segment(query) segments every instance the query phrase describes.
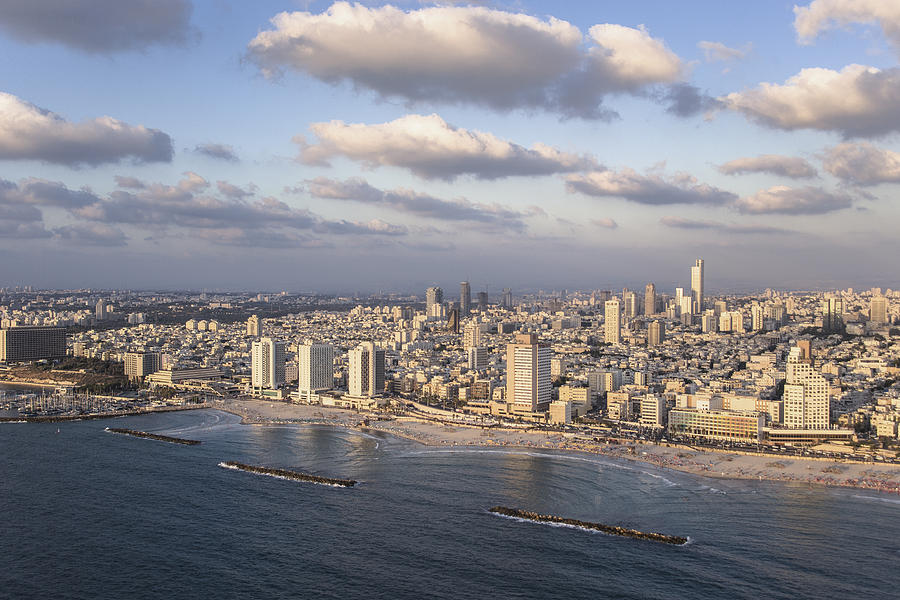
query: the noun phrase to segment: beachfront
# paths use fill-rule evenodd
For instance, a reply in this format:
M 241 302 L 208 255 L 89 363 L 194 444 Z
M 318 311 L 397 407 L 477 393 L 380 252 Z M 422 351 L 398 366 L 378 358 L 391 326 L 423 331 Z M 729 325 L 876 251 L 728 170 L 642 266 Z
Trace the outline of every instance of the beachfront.
M 392 420 L 378 421 L 379 414 L 358 413 L 351 410 L 256 400 L 227 400 L 216 407 L 241 416 L 244 423 L 261 425 L 279 423 L 321 424 L 349 428 L 365 427 L 432 446 L 465 446 L 529 448 L 584 452 L 649 463 L 657 466 L 705 476 L 782 481 L 863 488 L 896 493 L 900 493 L 900 465 L 852 462 L 702 450 L 687 447 L 633 442 L 614 444 L 579 441 L 559 433 L 506 429 L 451 426 L 410 417 L 402 417 Z

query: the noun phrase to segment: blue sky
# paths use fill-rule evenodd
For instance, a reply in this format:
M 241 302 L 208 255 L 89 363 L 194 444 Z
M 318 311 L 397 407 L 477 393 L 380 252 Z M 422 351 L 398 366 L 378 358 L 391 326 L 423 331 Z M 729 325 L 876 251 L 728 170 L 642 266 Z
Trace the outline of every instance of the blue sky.
M 878 0 L 738 3 L 607 2 L 361 3 L 168 0 L 35 2 L 12 0 L 0 8 L 0 101 L 0 284 L 57 287 L 188 287 L 328 291 L 411 290 L 470 279 L 476 289 L 601 288 L 656 282 L 661 290 L 688 283 L 689 266 L 698 255 L 706 260 L 710 290 L 896 286 L 896 193 L 900 175 L 900 10 Z

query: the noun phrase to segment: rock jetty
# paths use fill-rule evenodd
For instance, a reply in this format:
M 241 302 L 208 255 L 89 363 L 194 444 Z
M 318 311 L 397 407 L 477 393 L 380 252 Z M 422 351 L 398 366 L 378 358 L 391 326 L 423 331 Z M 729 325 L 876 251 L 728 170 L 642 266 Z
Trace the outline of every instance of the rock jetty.
M 286 479 L 342 487 L 352 487 L 358 482 L 350 479 L 344 479 L 323 477 L 290 470 L 249 465 L 232 461 L 218 463 L 223 468 L 235 469 L 257 474 L 281 477 Z
M 202 442 L 196 440 L 192 440 L 172 437 L 134 430 L 119 428 L 107 428 L 104 429 L 109 432 L 133 436 L 136 437 L 186 445 L 198 445 Z
M 651 532 L 644 532 L 632 529 L 584 521 L 552 515 L 545 515 L 525 510 L 500 506 L 491 507 L 489 512 L 503 516 L 522 519 L 537 522 L 559 524 L 599 531 L 611 535 L 654 541 L 676 545 L 683 545 L 688 542 L 687 538 Z

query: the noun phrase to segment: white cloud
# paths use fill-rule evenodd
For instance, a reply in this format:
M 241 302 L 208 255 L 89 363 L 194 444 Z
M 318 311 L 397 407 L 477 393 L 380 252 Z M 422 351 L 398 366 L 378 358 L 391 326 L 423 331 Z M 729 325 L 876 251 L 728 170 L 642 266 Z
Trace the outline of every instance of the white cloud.
M 156 129 L 149 129 L 141 125 L 133 126 L 108 116 L 101 117 L 79 123 L 72 123 L 49 111 L 42 109 L 11 94 L 0 92 L 0 159 L 13 160 L 32 160 L 74 166 L 85 164 L 92 165 L 117 162 L 129 158 L 136 162 L 170 162 L 172 158 L 172 141 L 168 135 Z
M 706 62 L 711 62 L 722 61 L 724 62 L 743 59 L 748 53 L 752 47 L 752 44 L 747 44 L 743 49 L 731 48 L 720 42 L 704 41 L 700 41 L 697 45 L 704 53 L 704 58 Z
M 900 183 L 900 153 L 877 147 L 869 143 L 843 143 L 826 150 L 823 162 L 826 171 L 839 178 L 860 185 L 876 185 L 882 183 Z
M 731 234 L 771 234 L 790 233 L 790 231 L 782 228 L 764 225 L 744 224 L 730 224 L 709 220 L 698 220 L 675 216 L 665 216 L 660 219 L 660 223 L 667 227 L 676 229 L 697 230 L 707 230 Z
M 584 174 L 571 175 L 566 178 L 567 189 L 571 192 L 578 192 L 597 197 L 616 197 L 646 205 L 689 204 L 726 205 L 737 199 L 737 195 L 706 184 L 699 183 L 695 177 L 684 173 L 668 176 L 656 174 L 642 175 L 631 169 L 627 168 L 620 171 L 596 171 Z
M 889 41 L 900 50 L 900 4 L 894 0 L 815 0 L 807 6 L 794 6 L 795 17 L 794 26 L 800 42 L 806 44 L 810 43 L 821 33 L 835 27 L 846 27 L 852 24 L 878 24 Z
M 598 167 L 591 157 L 565 153 L 544 144 L 536 144 L 529 149 L 498 138 L 489 133 L 453 127 L 437 115 L 408 115 L 390 122 L 375 125 L 349 124 L 339 121 L 312 124 L 310 128 L 318 140 L 308 145 L 302 138 L 295 138 L 301 145 L 301 160 L 310 164 L 326 164 L 326 160 L 339 155 L 360 162 L 369 167 L 384 165 L 406 168 L 422 178 L 451 180 L 460 175 L 469 174 L 482 179 L 494 179 L 517 175 L 542 175 L 570 172 Z
M 590 222 L 593 226 L 609 229 L 615 229 L 619 227 L 617 223 L 614 219 L 607 217 L 603 217 L 605 218 L 591 219 Z
M 474 6 L 439 6 L 406 11 L 390 5 L 374 8 L 337 1 L 323 13 L 283 12 L 272 18 L 272 30 L 260 32 L 248 45 L 248 55 L 268 77 L 289 68 L 329 83 L 349 82 L 358 88 L 371 90 L 386 98 L 401 98 L 409 101 L 477 104 L 499 110 L 541 108 L 568 117 L 607 118 L 611 112 L 600 106 L 605 93 L 638 92 L 642 86 L 673 82 L 681 76 L 684 67 L 677 56 L 645 31 L 608 23 L 590 28 L 587 46 L 582 31 L 570 23 L 552 17 L 544 18 Z
M 365 180 L 358 178 L 342 181 L 320 177 L 306 182 L 308 191 L 312 196 L 320 199 L 353 201 L 392 209 L 404 213 L 428 219 L 448 222 L 465 221 L 477 227 L 521 231 L 525 229 L 523 221 L 524 214 L 510 208 L 496 204 L 486 204 L 474 203 L 464 199 L 445 200 L 406 189 L 382 190 L 368 184 Z
M 817 175 L 816 169 L 803 158 L 768 154 L 755 157 L 746 157 L 733 160 L 720 165 L 717 169 L 722 173 L 732 175 L 750 173 L 766 173 L 793 178 L 811 178 Z
M 754 195 L 741 198 L 735 202 L 735 208 L 743 213 L 752 214 L 770 214 L 807 215 L 822 214 L 839 210 L 850 207 L 853 201 L 847 194 L 829 192 L 817 187 L 791 188 L 786 186 L 774 186 L 765 190 L 761 190 Z
M 880 69 L 854 64 L 837 71 L 823 68 L 805 68 L 782 85 L 764 83 L 754 89 L 733 93 L 719 99 L 727 108 L 741 112 L 749 118 L 771 127 L 788 130 L 803 129 L 814 129 L 840 132 L 845 138 L 858 137 L 876 137 L 900 130 L 900 68 Z
M 30 43 L 55 42 L 89 53 L 102 53 L 137 50 L 153 45 L 182 44 L 197 35 L 190 27 L 191 0 L 3 0 L 0 4 L 0 29 L 18 40 Z
M 223 160 L 230 162 L 238 162 L 239 158 L 236 153 L 233 147 L 229 145 L 216 143 L 208 143 L 195 146 L 194 152 L 213 158 Z

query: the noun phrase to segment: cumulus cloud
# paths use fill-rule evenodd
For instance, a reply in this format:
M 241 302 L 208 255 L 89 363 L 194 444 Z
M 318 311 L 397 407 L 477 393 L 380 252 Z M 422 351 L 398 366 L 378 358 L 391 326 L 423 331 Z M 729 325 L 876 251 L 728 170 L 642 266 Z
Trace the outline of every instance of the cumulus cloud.
M 835 27 L 846 27 L 854 23 L 865 24 L 877 24 L 881 27 L 883 35 L 900 51 L 900 4 L 892 0 L 815 0 L 807 6 L 794 6 L 795 17 L 794 26 L 800 42 L 808 45 L 821 33 Z
M 0 92 L 0 160 L 34 160 L 71 166 L 113 163 L 129 158 L 138 163 L 151 162 L 170 162 L 173 154 L 171 137 L 157 129 L 149 129 L 141 125 L 133 126 L 107 116 L 77 123 L 72 123 L 49 111 L 38 107 L 13 95 Z
M 552 16 L 546 19 L 474 6 L 439 6 L 407 11 L 388 5 L 374 8 L 338 1 L 322 13 L 282 12 L 271 19 L 273 28 L 259 33 L 248 45 L 248 55 L 268 77 L 290 68 L 331 84 L 350 82 L 355 88 L 370 90 L 385 98 L 400 98 L 412 102 L 440 102 L 474 104 L 501 110 L 517 108 L 549 110 L 565 117 L 608 118 L 612 113 L 600 105 L 606 93 L 636 92 L 649 85 L 674 82 L 683 75 L 683 62 L 659 40 L 651 37 L 647 31 L 611 24 L 595 25 L 586 38 L 576 26 Z
M 218 159 L 230 162 L 238 162 L 239 158 L 236 153 L 233 147 L 229 145 L 214 143 L 209 143 L 195 146 L 194 152 L 216 159 Z
M 720 106 L 720 102 L 716 99 L 703 92 L 696 86 L 686 83 L 677 83 L 664 88 L 657 96 L 658 100 L 667 105 L 666 112 L 681 117 L 688 117 L 712 111 Z
M 374 187 L 361 178 L 357 178 L 341 181 L 320 177 L 306 182 L 308 191 L 312 196 L 320 199 L 353 201 L 383 207 L 424 218 L 445 221 L 468 221 L 478 226 L 522 231 L 526 228 L 523 220 L 524 214 L 501 205 L 472 203 L 464 199 L 446 200 L 404 189 L 386 191 Z
M 704 41 L 700 41 L 697 45 L 704 53 L 704 58 L 706 62 L 726 61 L 739 60 L 744 58 L 752 48 L 752 44 L 748 44 L 742 49 L 731 48 L 720 42 Z
M 699 183 L 695 177 L 684 173 L 668 176 L 657 174 L 642 175 L 631 169 L 627 168 L 620 171 L 597 171 L 584 174 L 571 175 L 566 178 L 566 185 L 569 192 L 577 192 L 596 197 L 615 197 L 646 205 L 686 204 L 725 205 L 737 199 L 737 195 L 706 184 Z
M 6 220 L 0 217 L 0 238 L 23 239 L 40 239 L 52 237 L 52 233 L 45 228 L 43 223 L 19 222 L 12 220 Z
M 591 219 L 590 223 L 595 226 L 608 229 L 614 229 L 618 228 L 617 222 L 611 218 L 605 217 L 606 218 Z
M 566 153 L 544 144 L 536 144 L 530 149 L 498 138 L 489 133 L 458 128 L 448 124 L 436 114 L 428 115 L 408 115 L 389 122 L 375 125 L 347 124 L 341 121 L 314 123 L 309 127 L 318 140 L 308 144 L 301 138 L 295 138 L 301 145 L 301 160 L 309 164 L 327 164 L 327 160 L 336 156 L 342 156 L 371 167 L 386 165 L 406 168 L 422 178 L 451 180 L 461 175 L 467 174 L 482 179 L 494 179 L 518 175 L 544 175 L 596 168 L 597 162 L 589 156 Z
M 79 190 L 72 190 L 60 182 L 55 182 L 34 178 L 27 178 L 17 184 L 0 178 L 0 203 L 11 204 L 24 204 L 75 209 L 89 205 L 99 200 L 99 197 L 86 187 Z
M 764 83 L 754 89 L 729 94 L 719 99 L 726 107 L 740 112 L 749 118 L 769 127 L 786 130 L 811 129 L 840 132 L 844 138 L 881 136 L 900 130 L 900 68 L 880 69 L 854 64 L 839 71 L 823 68 L 810 68 L 802 70 L 783 85 Z
M 753 195 L 741 198 L 735 202 L 735 208 L 742 213 L 756 214 L 814 215 L 828 213 L 850 207 L 852 203 L 851 197 L 846 194 L 829 192 L 817 187 L 792 188 L 785 186 L 774 186 Z
M 718 169 L 722 174 L 734 175 L 752 173 L 767 173 L 792 178 L 809 178 L 817 176 L 817 171 L 809 162 L 802 158 L 768 154 L 755 157 L 738 158 L 720 165 Z
M 128 238 L 122 231 L 115 227 L 100 223 L 78 223 L 57 228 L 53 230 L 53 235 L 58 239 L 82 245 L 111 246 L 125 246 Z
M 732 234 L 771 234 L 790 233 L 790 230 L 777 227 L 763 225 L 741 224 L 730 224 L 709 220 L 697 220 L 674 216 L 665 216 L 660 219 L 660 223 L 666 227 L 678 229 L 697 230 L 709 230 Z
M 54 42 L 88 53 L 103 53 L 138 50 L 154 45 L 182 44 L 196 35 L 190 28 L 191 0 L 61 0 L 36 2 L 32 0 L 4 0 L 0 5 L 0 29 L 13 38 L 29 43 Z
M 826 150 L 823 162 L 826 171 L 839 178 L 852 183 L 865 186 L 883 183 L 900 183 L 900 153 L 880 148 L 866 142 L 859 143 L 843 143 Z
M 381 222 L 361 223 L 343 220 L 331 221 L 304 209 L 295 208 L 273 197 L 266 197 L 252 201 L 247 200 L 256 188 L 251 184 L 248 191 L 224 181 L 217 182 L 218 195 L 209 192 L 209 181 L 194 172 L 186 172 L 175 185 L 139 182 L 129 191 L 119 189 L 89 205 L 69 211 L 78 218 L 96 223 L 186 228 L 196 232 L 202 230 L 217 230 L 224 231 L 240 228 L 262 238 L 277 230 L 341 234 L 398 235 L 405 233 L 405 229 Z M 295 242 L 301 238 L 286 236 Z

